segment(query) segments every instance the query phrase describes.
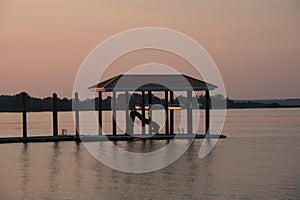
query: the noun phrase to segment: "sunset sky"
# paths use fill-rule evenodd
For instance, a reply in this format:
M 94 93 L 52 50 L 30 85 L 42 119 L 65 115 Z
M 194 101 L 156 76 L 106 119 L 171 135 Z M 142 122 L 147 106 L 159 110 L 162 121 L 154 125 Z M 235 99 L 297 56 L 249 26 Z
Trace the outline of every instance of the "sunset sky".
M 77 71 L 84 59 L 93 48 L 102 41 L 111 36 L 127 29 L 152 26 L 169 28 L 185 33 L 201 44 L 209 53 L 219 68 L 225 84 L 227 94 L 231 99 L 300 98 L 300 0 L 228 0 L 224 1 L 210 0 L 189 0 L 185 1 L 173 0 L 59 0 L 0 0 L 0 94 L 16 94 L 22 91 L 28 92 L 31 96 L 42 97 L 50 96 L 52 92 L 57 92 L 60 97 L 71 97 L 74 81 Z M 135 56 L 138 60 L 129 59 L 131 55 L 115 63 L 110 75 L 124 73 L 125 66 L 151 62 L 158 62 L 185 67 L 186 63 L 180 60 L 172 59 L 170 55 L 160 55 L 156 52 L 138 52 Z

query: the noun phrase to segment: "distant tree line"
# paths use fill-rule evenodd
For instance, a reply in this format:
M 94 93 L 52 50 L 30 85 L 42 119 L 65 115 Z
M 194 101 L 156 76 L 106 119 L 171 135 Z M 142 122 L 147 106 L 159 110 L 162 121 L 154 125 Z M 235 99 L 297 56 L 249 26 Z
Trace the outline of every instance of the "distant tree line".
M 234 100 L 227 98 L 227 108 L 259 108 L 274 108 L 287 107 L 291 107 L 289 106 L 283 106 L 277 103 L 264 103 L 252 101 L 240 102 L 235 102 Z
M 42 98 L 44 99 L 29 96 L 28 94 L 23 92 L 19 94 L 11 96 L 12 95 L 0 95 L 0 112 L 22 112 L 22 96 L 24 93 L 26 97 L 27 111 L 31 112 L 48 111 L 52 111 L 52 105 L 53 101 L 52 97 Z M 289 106 L 284 106 L 277 103 L 264 103 L 253 101 L 249 101 L 237 102 L 227 97 L 227 98 L 219 94 L 211 97 L 210 99 L 216 107 L 213 108 L 218 108 L 219 105 L 227 105 L 227 108 L 272 108 L 287 107 Z M 93 99 L 87 99 L 79 102 L 79 110 L 98 110 L 98 98 Z M 72 111 L 72 99 L 62 98 L 64 99 L 58 98 L 57 103 L 58 111 Z M 205 95 L 198 96 L 194 96 L 192 99 L 192 104 L 194 108 L 205 108 L 206 104 Z M 130 96 L 129 107 L 133 108 L 136 105 L 141 105 L 142 101 L 142 95 L 134 93 Z M 116 105 L 117 109 L 125 109 L 125 94 L 118 94 L 116 101 Z M 112 98 L 109 96 L 102 100 L 102 110 L 111 110 L 112 102 Z M 183 96 L 179 96 L 174 99 L 173 105 L 181 105 L 185 110 L 187 99 Z M 152 98 L 152 104 L 158 104 L 165 105 L 165 100 L 153 95 Z M 148 98 L 148 93 L 145 96 L 146 101 Z M 298 105 L 293 107 L 299 107 Z M 145 103 L 147 104 L 147 100 Z
M 21 93 L 13 96 L 9 95 L 1 95 L 0 98 L 0 112 L 21 112 L 22 110 L 22 95 L 25 94 L 26 104 L 27 110 L 32 112 L 43 111 L 51 111 L 52 109 L 53 100 L 52 97 L 43 98 L 43 99 L 32 97 L 30 97 L 27 93 L 23 92 Z M 64 98 L 62 99 L 58 98 L 57 105 L 58 103 L 58 110 L 61 111 L 67 111 L 72 110 L 72 101 L 68 99 Z

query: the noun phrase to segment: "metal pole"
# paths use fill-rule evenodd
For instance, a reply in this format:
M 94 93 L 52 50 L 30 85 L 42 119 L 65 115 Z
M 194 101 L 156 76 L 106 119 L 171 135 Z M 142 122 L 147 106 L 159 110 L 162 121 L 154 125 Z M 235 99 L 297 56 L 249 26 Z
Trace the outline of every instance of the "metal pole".
M 209 125 L 210 127 L 210 97 L 209 90 L 206 90 L 206 95 L 205 93 L 206 101 L 206 105 L 205 110 L 206 114 L 205 121 L 206 126 L 205 127 L 205 134 L 210 134 Z
M 193 124 L 192 119 L 193 121 L 192 116 L 192 91 L 188 90 L 187 93 L 187 134 L 192 134 L 193 132 Z
M 142 133 L 144 136 L 145 132 L 145 91 L 142 91 L 142 106 L 141 104 L 142 108 Z
M 75 126 L 76 130 L 75 134 L 76 132 L 76 137 L 79 137 L 80 132 L 79 119 L 79 101 L 78 94 L 76 91 L 75 96 Z
M 53 104 L 52 108 L 53 112 L 53 136 L 58 136 L 58 121 L 57 106 L 57 94 L 55 93 L 53 93 Z
M 98 94 L 98 124 L 99 122 L 98 131 L 98 135 L 102 135 L 103 131 L 102 130 L 102 92 L 99 91 Z
M 165 134 L 169 134 L 169 119 L 168 104 L 168 91 L 165 91 L 165 119 L 166 117 L 165 126 Z
M 22 93 L 22 108 L 23 114 L 22 112 L 23 124 L 23 138 L 27 138 L 27 121 L 26 110 L 27 112 L 26 103 L 26 93 Z
M 170 110 L 170 134 L 174 134 L 174 110 Z M 174 104 L 174 95 L 173 91 L 170 91 L 170 103 L 173 104 Z
M 116 91 L 113 91 L 113 97 L 112 101 L 113 100 L 112 104 L 112 108 L 113 116 L 112 115 L 113 120 L 112 118 L 113 124 L 113 135 L 116 135 L 117 134 L 117 130 L 116 117 Z

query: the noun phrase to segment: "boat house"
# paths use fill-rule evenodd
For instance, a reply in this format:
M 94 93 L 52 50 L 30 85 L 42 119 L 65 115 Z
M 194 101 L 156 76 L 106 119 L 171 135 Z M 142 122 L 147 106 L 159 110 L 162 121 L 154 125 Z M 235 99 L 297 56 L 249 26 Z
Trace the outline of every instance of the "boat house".
M 133 134 L 142 136 L 146 134 L 145 126 L 147 122 L 145 116 L 145 112 L 152 103 L 152 92 L 164 92 L 164 98 L 165 119 L 164 129 L 165 131 L 164 136 L 171 135 L 175 135 L 174 130 L 174 109 L 181 109 L 174 105 L 174 92 L 178 91 L 182 92 L 186 92 L 187 102 L 186 101 L 187 117 L 187 126 L 185 135 L 195 134 L 193 131 L 193 125 L 192 91 L 205 91 L 205 133 L 201 135 L 204 137 L 209 134 L 210 120 L 210 91 L 216 89 L 217 86 L 192 77 L 190 76 L 178 74 L 120 74 L 99 83 L 88 88 L 90 90 L 98 93 L 99 100 L 98 105 L 99 135 L 102 135 L 102 96 L 104 92 L 112 92 L 112 136 L 120 135 L 117 131 L 117 126 L 116 119 L 117 115 L 116 100 L 116 93 L 124 92 L 125 96 L 125 109 L 126 131 L 122 134 L 127 135 L 126 130 L 130 130 L 130 123 L 132 123 L 130 116 L 130 110 L 132 109 L 129 105 L 129 92 L 140 93 L 142 98 L 141 104 L 133 108 L 141 110 L 142 132 L 139 134 Z M 148 134 L 152 134 L 150 128 Z M 162 135 L 161 133 L 156 135 Z

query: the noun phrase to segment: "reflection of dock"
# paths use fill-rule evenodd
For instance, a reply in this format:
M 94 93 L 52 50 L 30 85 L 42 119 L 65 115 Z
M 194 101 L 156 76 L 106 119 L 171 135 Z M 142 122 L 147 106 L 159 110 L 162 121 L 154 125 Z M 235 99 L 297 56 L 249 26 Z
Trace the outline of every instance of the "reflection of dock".
M 124 141 L 147 140 L 155 140 L 178 139 L 201 139 L 205 138 L 218 139 L 223 139 L 227 137 L 224 135 L 210 134 L 209 136 L 202 134 L 171 134 L 167 135 L 163 134 L 158 134 L 145 137 L 146 136 L 141 134 L 129 135 L 123 134 L 121 135 L 112 135 L 90 136 L 84 136 L 78 137 L 69 135 L 65 136 L 40 136 L 28 137 L 26 138 L 20 137 L 0 138 L 0 144 L 3 143 L 23 143 L 46 142 L 50 142 L 73 141 L 79 142 L 83 141 L 86 142 L 109 141 Z

